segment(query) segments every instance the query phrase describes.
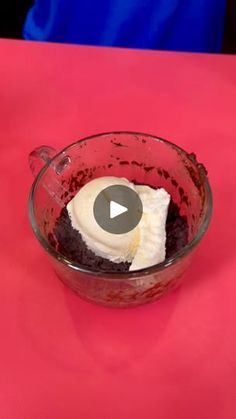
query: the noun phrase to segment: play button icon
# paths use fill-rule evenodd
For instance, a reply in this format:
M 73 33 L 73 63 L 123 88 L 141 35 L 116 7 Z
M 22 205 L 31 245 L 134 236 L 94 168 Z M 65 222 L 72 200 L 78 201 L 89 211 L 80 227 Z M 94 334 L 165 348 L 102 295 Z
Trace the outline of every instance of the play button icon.
M 124 234 L 134 229 L 138 224 L 141 219 L 143 207 L 142 206 L 142 202 L 137 193 L 132 189 L 123 185 L 112 185 L 102 190 L 95 199 L 93 210 L 94 216 L 96 221 L 103 230 L 113 234 Z
M 127 211 L 128 211 L 128 208 L 125 207 L 114 201 L 111 201 L 110 204 L 110 217 L 111 219 L 116 217 L 122 214 Z

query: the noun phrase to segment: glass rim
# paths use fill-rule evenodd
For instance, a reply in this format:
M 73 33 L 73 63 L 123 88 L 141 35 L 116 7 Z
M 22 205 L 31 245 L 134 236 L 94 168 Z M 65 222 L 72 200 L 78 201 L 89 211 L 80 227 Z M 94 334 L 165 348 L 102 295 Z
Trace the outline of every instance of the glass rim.
M 106 279 L 130 280 L 156 273 L 165 269 L 179 261 L 193 250 L 203 237 L 209 225 L 211 219 L 213 207 L 213 200 L 211 188 L 208 179 L 206 171 L 201 169 L 204 167 L 196 161 L 196 163 L 189 158 L 189 154 L 183 149 L 170 141 L 157 136 L 156 135 L 132 131 L 113 131 L 102 133 L 94 134 L 90 136 L 84 137 L 72 143 L 53 156 L 38 173 L 32 185 L 29 196 L 28 208 L 29 212 L 29 217 L 32 228 L 36 237 L 48 254 L 66 266 L 87 275 L 98 277 Z M 180 154 L 185 156 L 196 168 L 202 181 L 206 195 L 207 205 L 206 211 L 196 233 L 192 240 L 179 251 L 172 256 L 166 259 L 162 262 L 146 268 L 132 271 L 119 272 L 97 271 L 87 268 L 76 262 L 67 258 L 53 247 L 44 237 L 41 232 L 36 220 L 34 208 L 34 195 L 38 185 L 43 175 L 54 160 L 67 151 L 86 141 L 96 138 L 121 134 L 134 135 L 148 137 L 155 141 L 161 142 L 175 149 Z

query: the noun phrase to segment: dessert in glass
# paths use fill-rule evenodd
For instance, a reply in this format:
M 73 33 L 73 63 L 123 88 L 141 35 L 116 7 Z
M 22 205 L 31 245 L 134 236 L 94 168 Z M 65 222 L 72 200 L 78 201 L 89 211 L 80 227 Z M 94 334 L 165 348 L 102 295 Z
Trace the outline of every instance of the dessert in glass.
M 29 203 L 29 212 L 31 224 L 37 238 L 47 253 L 59 278 L 84 299 L 108 306 L 119 307 L 128 307 L 143 304 L 157 299 L 180 283 L 193 255 L 194 251 L 207 229 L 211 218 L 212 208 L 212 196 L 205 167 L 197 162 L 196 157 L 193 153 L 189 154 L 173 143 L 151 135 L 131 132 L 115 132 L 90 136 L 70 145 L 58 153 L 50 147 L 42 146 L 32 152 L 29 157 L 30 166 L 35 178 L 30 194 Z M 97 195 L 106 188 L 116 184 L 131 188 L 138 194 L 143 204 L 143 213 L 138 224 L 131 231 L 120 234 L 104 233 L 102 227 L 98 226 L 93 218 L 92 207 Z

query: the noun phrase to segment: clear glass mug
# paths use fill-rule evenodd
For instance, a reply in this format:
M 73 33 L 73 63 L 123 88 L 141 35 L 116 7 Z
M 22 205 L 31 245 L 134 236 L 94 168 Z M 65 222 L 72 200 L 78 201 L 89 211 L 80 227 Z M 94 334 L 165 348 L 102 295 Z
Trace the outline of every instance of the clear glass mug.
M 29 197 L 29 216 L 34 233 L 51 260 L 55 271 L 61 280 L 83 298 L 106 306 L 125 307 L 140 305 L 157 299 L 177 285 L 190 262 L 194 250 L 206 231 L 210 221 L 212 212 L 212 195 L 204 165 L 198 163 L 194 154 L 190 154 L 168 141 L 146 134 L 127 132 L 115 132 L 95 135 L 85 138 L 67 147 L 62 151 L 58 153 L 50 147 L 42 146 L 32 152 L 29 157 L 30 168 L 35 178 Z M 180 208 L 180 212 L 187 217 L 189 229 L 188 244 L 172 257 L 159 264 L 139 271 L 116 273 L 97 272 L 85 268 L 59 253 L 54 246 L 53 227 L 62 207 L 69 201 L 82 186 L 92 179 L 101 176 L 110 176 L 125 177 L 131 181 L 156 187 L 164 187 L 171 195 L 174 201 Z

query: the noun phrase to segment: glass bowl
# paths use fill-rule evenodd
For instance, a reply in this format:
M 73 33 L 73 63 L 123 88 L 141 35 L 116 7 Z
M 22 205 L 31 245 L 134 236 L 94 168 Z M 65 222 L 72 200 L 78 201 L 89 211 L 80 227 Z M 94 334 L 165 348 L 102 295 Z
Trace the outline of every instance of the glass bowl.
M 212 195 L 206 171 L 203 165 L 198 163 L 194 154 L 190 154 L 174 144 L 161 138 L 146 134 L 130 132 L 114 132 L 94 135 L 80 140 L 70 145 L 58 153 L 52 147 L 42 146 L 31 152 L 29 159 L 30 168 L 35 177 L 29 197 L 29 217 L 34 232 L 38 240 L 47 253 L 58 276 L 61 280 L 81 297 L 90 301 L 108 306 L 119 307 L 127 307 L 140 305 L 157 299 L 175 287 L 181 282 L 183 275 L 191 260 L 194 251 L 207 229 L 211 218 L 212 210 Z M 80 188 L 89 181 L 100 176 L 110 176 L 125 177 L 131 181 L 141 184 L 147 184 L 153 187 L 164 187 L 171 195 L 174 202 L 179 206 L 181 215 L 187 216 L 188 226 L 188 243 L 177 253 L 163 262 L 145 269 L 137 271 L 117 273 L 99 272 L 87 269 L 57 251 L 54 245 L 53 227 L 61 210 Z

